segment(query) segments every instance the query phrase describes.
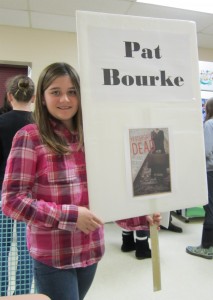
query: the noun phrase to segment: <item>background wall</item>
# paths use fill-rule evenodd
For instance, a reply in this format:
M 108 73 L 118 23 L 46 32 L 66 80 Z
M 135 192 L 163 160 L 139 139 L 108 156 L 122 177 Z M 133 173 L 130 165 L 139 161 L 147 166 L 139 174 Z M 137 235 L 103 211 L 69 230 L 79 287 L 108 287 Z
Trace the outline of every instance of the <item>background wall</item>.
M 198 48 L 199 58 L 200 61 L 208 61 L 212 62 L 213 60 L 213 49 Z
M 36 84 L 39 75 L 43 68 L 50 64 L 54 62 L 61 61 L 69 63 L 78 70 L 77 47 L 76 34 L 72 33 L 53 31 L 41 30 L 4 26 L 0 26 L 1 45 L 0 50 L 0 61 L 23 62 L 32 62 L 32 78 Z
M 1 45 L 0 50 L 0 61 L 23 62 L 32 62 L 32 78 L 36 84 L 39 75 L 43 68 L 49 64 L 58 61 L 63 61 L 69 63 L 78 70 L 77 40 L 76 33 L 72 33 L 46 30 L 40 30 L 7 26 L 0 26 Z M 204 61 L 213 61 L 213 49 L 205 49 L 199 48 L 199 60 Z

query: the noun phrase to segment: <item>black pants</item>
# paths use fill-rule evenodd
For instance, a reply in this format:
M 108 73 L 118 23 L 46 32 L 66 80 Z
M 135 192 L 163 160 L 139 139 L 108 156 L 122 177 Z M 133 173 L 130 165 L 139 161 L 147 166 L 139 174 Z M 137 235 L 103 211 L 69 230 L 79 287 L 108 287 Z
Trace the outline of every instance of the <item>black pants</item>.
M 205 216 L 203 226 L 202 241 L 202 245 L 204 248 L 208 248 L 211 246 L 213 246 L 213 171 L 208 171 L 210 172 L 207 172 L 208 193 L 208 204 L 204 206 L 205 214 Z
M 208 190 L 208 204 L 204 206 L 205 214 L 204 224 L 203 224 L 205 228 L 213 229 L 213 171 L 209 171 L 211 172 L 207 172 L 207 176 Z

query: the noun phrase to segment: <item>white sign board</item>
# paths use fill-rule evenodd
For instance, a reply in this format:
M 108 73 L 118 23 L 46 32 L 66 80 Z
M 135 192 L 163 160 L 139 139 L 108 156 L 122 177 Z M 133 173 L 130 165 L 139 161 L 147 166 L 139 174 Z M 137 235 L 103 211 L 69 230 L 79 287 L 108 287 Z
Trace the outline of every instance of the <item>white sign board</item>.
M 199 73 L 196 34 L 196 28 L 193 22 L 96 13 L 78 11 L 77 16 L 77 31 L 84 128 L 90 207 L 105 222 L 142 215 L 159 211 L 163 212 L 201 205 L 207 203 L 207 193 L 205 160 L 202 121 L 201 100 L 199 81 Z

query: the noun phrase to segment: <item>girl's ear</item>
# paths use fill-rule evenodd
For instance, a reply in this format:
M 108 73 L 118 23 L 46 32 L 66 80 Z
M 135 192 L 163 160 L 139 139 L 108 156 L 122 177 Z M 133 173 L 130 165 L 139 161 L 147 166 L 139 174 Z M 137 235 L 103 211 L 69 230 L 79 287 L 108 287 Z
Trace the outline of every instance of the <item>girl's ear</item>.
M 11 105 L 12 100 L 13 102 L 13 97 L 11 93 L 7 92 L 7 100 Z
M 12 108 L 13 109 L 16 102 L 14 96 L 10 93 L 8 91 L 7 96 L 7 100 L 9 104 Z
M 35 99 L 35 95 L 33 95 L 33 97 L 31 99 L 31 103 L 34 103 Z
M 46 103 L 44 97 L 42 97 L 42 103 L 45 107 L 46 105 Z

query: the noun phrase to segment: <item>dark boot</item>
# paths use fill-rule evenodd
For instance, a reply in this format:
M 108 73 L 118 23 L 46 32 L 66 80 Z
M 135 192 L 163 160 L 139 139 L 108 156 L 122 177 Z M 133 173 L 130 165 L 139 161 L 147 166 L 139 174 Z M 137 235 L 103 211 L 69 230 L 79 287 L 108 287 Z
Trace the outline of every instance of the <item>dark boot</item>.
M 148 238 L 148 236 L 146 239 L 142 240 L 140 240 L 136 238 L 136 250 L 135 255 L 137 259 L 142 259 L 151 258 L 151 251 L 149 247 Z
M 124 252 L 129 252 L 135 250 L 135 249 L 134 232 L 132 231 L 122 231 L 122 240 L 123 242 L 121 247 L 121 251 Z
M 164 230 L 167 230 L 178 233 L 182 233 L 183 229 L 182 231 L 182 228 L 177 226 L 172 223 L 172 219 L 171 214 L 170 212 L 170 217 L 169 224 L 168 228 L 165 227 L 161 225 L 160 228 Z
M 182 228 L 175 225 L 170 221 L 169 224 L 168 230 L 174 232 L 178 233 L 182 233 L 183 229 L 182 231 Z

